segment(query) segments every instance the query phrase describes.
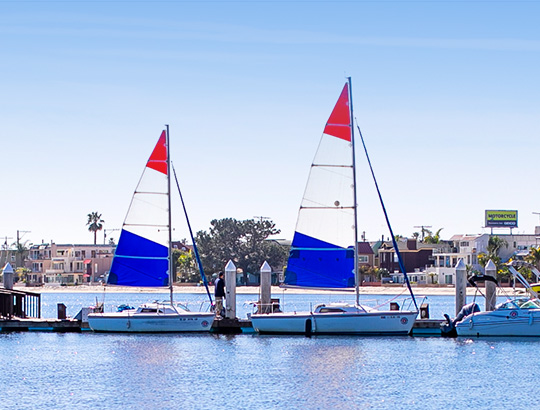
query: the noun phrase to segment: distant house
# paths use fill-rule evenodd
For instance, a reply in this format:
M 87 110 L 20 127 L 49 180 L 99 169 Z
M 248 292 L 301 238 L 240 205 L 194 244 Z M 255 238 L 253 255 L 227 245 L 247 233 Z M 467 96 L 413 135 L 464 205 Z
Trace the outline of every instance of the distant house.
M 367 266 L 374 267 L 374 252 L 371 246 L 368 242 L 358 242 L 358 263 L 359 267 Z
M 405 270 L 409 275 L 411 282 L 427 283 L 426 274 L 420 273 L 433 264 L 433 250 L 439 246 L 436 244 L 419 244 L 416 239 L 406 239 L 398 242 L 399 251 L 402 257 Z M 396 253 L 392 244 L 384 243 L 379 247 L 378 251 L 379 267 L 388 271 L 394 282 L 403 282 L 403 277 Z
M 472 269 L 482 272 L 483 268 L 478 261 L 478 255 L 482 253 L 488 253 L 487 249 L 490 236 L 497 236 L 505 241 L 507 245 L 502 247 L 499 251 L 499 256 L 502 262 L 506 262 L 510 259 L 521 259 L 528 254 L 530 249 L 540 245 L 539 236 L 530 234 L 501 234 L 493 235 L 487 234 L 465 235 L 461 234 L 452 236 L 446 248 L 436 250 L 433 255 L 433 266 L 428 268 L 426 272 L 433 278 L 433 282 L 441 284 L 455 284 L 455 267 L 461 258 L 470 269 Z
M 28 258 L 25 262 L 25 267 L 31 271 L 26 278 L 28 284 L 78 284 L 94 282 L 104 279 L 105 274 L 110 270 L 114 253 L 115 245 L 97 245 L 41 243 L 30 247 L 28 254 Z

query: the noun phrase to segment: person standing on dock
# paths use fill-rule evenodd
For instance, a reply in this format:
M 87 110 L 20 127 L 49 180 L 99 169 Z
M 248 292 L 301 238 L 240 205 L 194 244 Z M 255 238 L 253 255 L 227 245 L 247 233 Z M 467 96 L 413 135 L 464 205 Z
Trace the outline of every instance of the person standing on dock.
M 220 271 L 217 278 L 215 282 L 215 297 L 216 303 L 215 312 L 217 317 L 221 317 L 223 309 L 223 300 L 225 297 L 225 286 L 224 275 L 222 271 Z

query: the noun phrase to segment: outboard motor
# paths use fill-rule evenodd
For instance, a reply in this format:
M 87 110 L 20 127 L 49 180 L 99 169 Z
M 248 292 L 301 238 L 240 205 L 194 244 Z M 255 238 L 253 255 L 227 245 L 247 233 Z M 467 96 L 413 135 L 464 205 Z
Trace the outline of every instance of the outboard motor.
M 460 322 L 463 318 L 473 313 L 480 312 L 480 308 L 479 308 L 478 304 L 473 302 L 464 306 L 463 307 L 458 314 L 453 320 L 446 314 L 444 314 L 445 320 L 446 318 L 446 323 L 441 324 L 441 335 L 444 337 L 457 337 L 456 323 Z

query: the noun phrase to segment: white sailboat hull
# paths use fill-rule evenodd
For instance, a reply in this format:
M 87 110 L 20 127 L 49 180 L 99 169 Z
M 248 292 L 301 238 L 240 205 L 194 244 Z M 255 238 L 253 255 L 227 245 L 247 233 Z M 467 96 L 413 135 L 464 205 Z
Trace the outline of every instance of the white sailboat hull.
M 188 332 L 210 332 L 214 318 L 214 313 L 190 312 L 182 312 L 162 314 L 154 313 L 137 313 L 133 311 L 128 311 L 109 313 L 94 313 L 88 315 L 88 322 L 91 329 L 96 332 L 122 332 L 135 333 Z
M 328 334 L 345 335 L 349 334 L 362 335 L 408 335 L 411 331 L 417 316 L 417 312 L 385 311 L 370 311 L 372 312 L 340 313 L 327 313 L 305 312 L 289 313 L 251 314 L 253 328 L 259 333 L 278 334 Z
M 458 336 L 472 336 L 476 337 L 487 336 L 540 336 L 540 309 L 530 309 L 520 310 L 517 309 L 513 310 L 498 310 L 486 312 L 475 313 L 466 317 L 460 322 L 456 324 L 456 329 Z

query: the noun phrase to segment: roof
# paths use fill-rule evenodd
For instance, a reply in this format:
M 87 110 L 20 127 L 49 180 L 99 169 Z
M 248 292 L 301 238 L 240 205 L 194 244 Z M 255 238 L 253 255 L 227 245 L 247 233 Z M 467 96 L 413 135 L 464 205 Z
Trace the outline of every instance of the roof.
M 365 254 L 363 255 L 369 254 L 374 254 L 373 250 L 368 242 L 358 242 L 358 254 Z

